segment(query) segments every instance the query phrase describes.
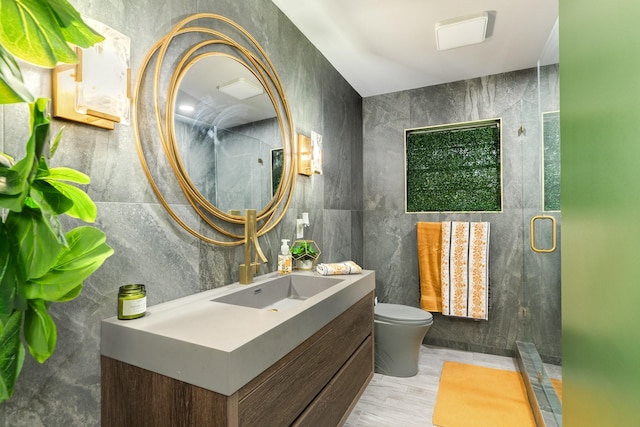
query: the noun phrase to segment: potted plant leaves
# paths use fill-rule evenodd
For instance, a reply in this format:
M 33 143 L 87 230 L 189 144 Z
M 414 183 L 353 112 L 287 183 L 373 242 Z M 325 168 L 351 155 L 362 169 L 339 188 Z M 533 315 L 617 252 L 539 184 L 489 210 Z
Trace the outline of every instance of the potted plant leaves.
M 319 248 L 313 240 L 298 240 L 293 243 L 290 251 L 295 264 L 296 268 L 300 270 L 311 270 L 321 253 Z
M 69 3 L 37 0 L 28 2 L 7 2 L 2 4 L 2 30 L 0 34 L 0 104 L 27 103 L 30 109 L 30 119 L 26 123 L 31 131 L 23 158 L 18 160 L 7 154 L 0 152 L 0 403 L 12 397 L 15 382 L 22 369 L 27 348 L 32 357 L 43 364 L 54 351 L 57 339 L 56 324 L 47 310 L 52 303 L 70 301 L 80 295 L 84 280 L 96 271 L 114 251 L 106 244 L 104 232 L 92 226 L 80 226 L 65 232 L 59 218 L 62 214 L 90 224 L 95 221 L 97 212 L 95 204 L 85 192 L 75 185 L 89 184 L 89 176 L 70 168 L 49 166 L 48 162 L 55 152 L 60 140 L 60 133 L 50 142 L 50 120 L 47 110 L 48 99 L 34 97 L 24 83 L 16 57 L 44 67 L 53 67 L 59 62 L 72 63 L 78 60 L 68 42 L 85 48 L 104 39 L 84 24 L 79 13 Z

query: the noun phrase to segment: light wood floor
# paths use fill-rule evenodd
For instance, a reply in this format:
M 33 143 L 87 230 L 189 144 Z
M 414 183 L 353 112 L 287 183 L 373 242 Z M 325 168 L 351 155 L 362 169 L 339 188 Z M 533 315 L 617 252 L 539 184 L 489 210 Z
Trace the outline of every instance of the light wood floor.
M 418 374 L 414 377 L 402 378 L 381 375 L 376 373 L 346 422 L 344 427 L 432 427 L 432 417 L 436 399 L 441 372 L 444 361 L 454 361 L 501 369 L 517 371 L 517 361 L 513 358 L 462 351 L 422 345 L 421 349 Z M 550 378 L 561 378 L 561 367 L 549 365 L 544 365 Z

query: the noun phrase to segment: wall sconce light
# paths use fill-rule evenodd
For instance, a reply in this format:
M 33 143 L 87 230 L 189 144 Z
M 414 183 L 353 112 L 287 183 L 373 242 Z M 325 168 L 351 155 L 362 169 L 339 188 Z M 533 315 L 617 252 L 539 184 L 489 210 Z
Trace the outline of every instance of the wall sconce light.
M 298 173 L 302 175 L 310 176 L 313 174 L 312 167 L 312 156 L 313 152 L 310 138 L 302 134 L 298 134 Z
M 322 174 L 322 136 L 313 131 L 311 131 L 311 138 L 301 134 L 298 134 L 298 173 L 302 175 L 310 176 L 315 173 Z
M 322 135 L 319 134 L 311 130 L 311 134 L 312 150 L 313 151 L 312 158 L 312 169 L 314 173 L 318 174 L 322 174 L 322 159 L 323 155 L 322 144 Z
M 131 105 L 130 82 L 131 78 L 130 61 L 130 38 L 97 21 L 82 17 L 89 26 L 105 37 L 104 41 L 86 49 L 76 48 L 78 63 L 74 65 L 63 64 L 54 68 L 52 87 L 53 97 L 52 108 L 54 117 L 83 123 L 111 130 L 115 129 L 115 123 L 129 124 Z

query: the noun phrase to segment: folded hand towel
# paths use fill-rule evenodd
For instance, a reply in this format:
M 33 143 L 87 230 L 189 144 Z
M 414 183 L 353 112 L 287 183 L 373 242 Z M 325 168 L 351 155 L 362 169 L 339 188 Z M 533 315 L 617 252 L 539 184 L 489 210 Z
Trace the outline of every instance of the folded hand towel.
M 442 240 L 442 224 L 439 222 L 417 222 L 417 241 L 420 281 L 421 298 L 420 299 L 421 308 L 428 311 L 438 312 L 442 312 L 441 274 Z
M 339 263 L 331 263 L 327 264 L 323 263 L 319 264 L 316 269 L 318 273 L 325 276 L 328 275 L 339 275 L 354 274 L 358 274 L 362 272 L 362 268 L 353 261 L 346 261 Z

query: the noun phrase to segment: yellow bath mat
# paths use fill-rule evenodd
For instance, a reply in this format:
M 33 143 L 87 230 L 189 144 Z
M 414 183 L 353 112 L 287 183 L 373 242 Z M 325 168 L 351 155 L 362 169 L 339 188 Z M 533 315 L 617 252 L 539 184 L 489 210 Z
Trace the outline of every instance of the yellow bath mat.
M 441 376 L 433 418 L 434 427 L 535 427 L 535 421 L 530 408 L 524 383 L 519 372 L 508 371 L 454 362 L 445 362 Z

